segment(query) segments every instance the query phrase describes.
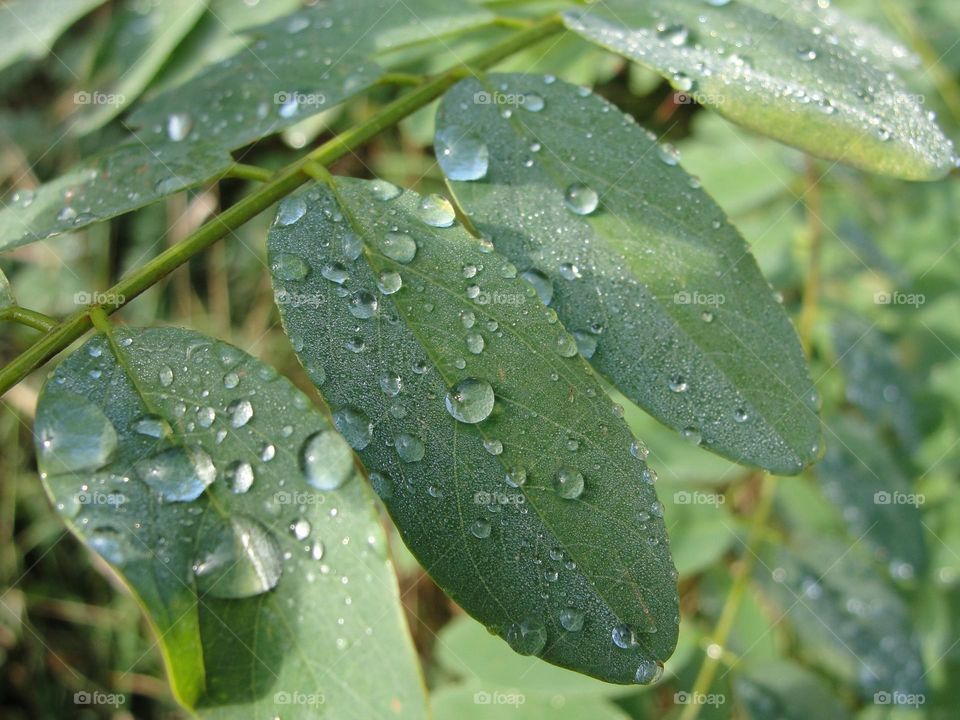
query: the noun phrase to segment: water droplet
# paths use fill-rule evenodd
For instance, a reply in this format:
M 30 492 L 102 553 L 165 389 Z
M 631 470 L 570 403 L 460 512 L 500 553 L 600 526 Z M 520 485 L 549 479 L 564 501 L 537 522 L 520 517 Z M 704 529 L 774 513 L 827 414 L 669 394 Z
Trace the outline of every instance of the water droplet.
M 337 429 L 354 450 L 363 450 L 369 443 L 372 438 L 373 430 L 373 425 L 368 416 L 360 409 L 350 406 L 346 406 L 335 412 L 333 418 Z
M 39 407 L 36 422 L 35 435 L 37 439 L 41 470 L 50 475 L 87 470 L 95 470 L 109 463 L 115 454 L 118 442 L 116 429 L 100 408 L 79 395 L 57 393 L 46 397 Z
M 184 140 L 188 135 L 192 127 L 192 119 L 187 113 L 175 113 L 168 116 L 166 128 L 168 138 L 172 141 L 176 142 Z
M 591 359 L 595 353 L 597 348 L 597 340 L 593 335 L 579 331 L 573 333 L 575 339 L 578 353 L 587 359 Z
M 472 523 L 469 529 L 472 535 L 479 539 L 483 539 L 489 537 L 492 529 L 490 523 L 482 518 Z
M 417 437 L 408 433 L 404 433 L 397 436 L 394 442 L 395 450 L 402 461 L 408 463 L 417 462 L 423 459 L 425 452 L 425 447 L 423 442 Z
M 172 431 L 169 425 L 165 419 L 157 415 L 146 415 L 134 421 L 132 428 L 135 433 L 157 439 L 167 437 L 171 435 Z
M 291 534 L 295 537 L 294 538 L 300 541 L 306 540 L 309 536 L 312 529 L 310 523 L 304 519 L 300 519 L 290 525 Z
M 301 454 L 301 466 L 308 484 L 319 490 L 334 490 L 343 485 L 354 471 L 353 455 L 348 444 L 337 433 L 328 430 L 315 433 L 306 439 Z
M 485 381 L 472 378 L 465 378 L 457 383 L 446 396 L 445 403 L 447 411 L 457 420 L 464 423 L 473 424 L 478 423 L 488 418 L 494 407 L 495 397 L 491 385 Z
M 168 387 L 173 384 L 174 376 L 172 369 L 168 366 L 162 366 L 158 373 L 158 378 L 159 382 L 162 387 Z
M 444 228 L 453 225 L 455 218 L 455 212 L 450 202 L 442 196 L 436 194 L 433 194 L 422 197 L 418 205 L 418 217 L 426 224 L 435 227 Z
M 577 632 L 582 629 L 584 622 L 584 613 L 577 609 L 569 607 L 560 611 L 559 618 L 559 622 L 564 629 L 570 632 Z
M 237 494 L 241 494 L 245 493 L 252 487 L 255 477 L 252 466 L 248 462 L 236 461 L 227 469 L 226 476 L 232 491 Z
M 349 277 L 348 271 L 344 265 L 337 262 L 325 264 L 321 269 L 321 275 L 326 279 L 337 284 L 342 285 Z
M 282 280 L 291 281 L 299 281 L 305 279 L 309 273 L 310 267 L 302 258 L 297 255 L 289 253 L 280 253 L 273 258 L 271 265 L 271 270 L 275 276 Z
M 201 592 L 218 598 L 237 599 L 255 596 L 276 587 L 282 573 L 283 565 L 282 554 L 278 543 L 269 530 L 257 520 L 243 515 L 234 515 L 221 525 L 212 527 L 201 540 L 206 549 L 193 566 L 198 588 Z
M 518 623 L 511 624 L 507 630 L 505 638 L 514 651 L 522 655 L 530 655 L 537 654 L 542 651 L 546 644 L 547 636 L 546 630 L 542 623 L 534 618 L 527 618 Z
M 511 487 L 518 488 L 524 485 L 527 479 L 527 474 L 526 469 L 521 466 L 514 466 L 508 470 L 504 481 Z
M 749 415 L 747 411 L 743 408 L 738 407 L 734 411 L 734 418 L 737 422 L 741 423 L 745 422 L 749 419 Z
M 637 669 L 635 675 L 636 682 L 640 684 L 650 684 L 656 682 L 662 676 L 663 670 L 663 665 L 651 659 L 643 659 Z
M 567 499 L 576 499 L 582 494 L 584 487 L 584 477 L 580 472 L 570 467 L 564 466 L 556 472 L 554 480 L 554 487 L 560 497 Z
M 307 208 L 305 199 L 301 196 L 289 196 L 281 202 L 279 206 L 276 220 L 276 224 L 282 226 L 288 226 L 294 224 L 306 214 Z
M 630 451 L 633 456 L 641 460 L 646 460 L 649 454 L 649 448 L 642 440 L 636 440 L 631 444 Z
M 521 278 L 525 280 L 532 285 L 541 301 L 544 305 L 549 305 L 552 300 L 554 291 L 552 283 L 544 274 L 537 270 L 529 270 L 521 273 Z
M 492 439 L 492 440 L 483 440 L 484 449 L 490 454 L 496 456 L 501 454 L 503 450 L 503 445 L 500 440 Z
M 564 199 L 566 206 L 574 213 L 580 215 L 588 215 L 592 213 L 597 209 L 599 202 L 599 196 L 592 188 L 580 183 L 576 183 L 569 186 L 565 192 Z
M 362 290 L 356 292 L 351 296 L 348 307 L 351 315 L 359 319 L 368 319 L 372 317 L 376 314 L 379 304 L 376 296 L 366 291 Z
M 466 345 L 469 351 L 473 354 L 481 354 L 485 346 L 485 341 L 482 335 L 478 332 L 469 332 L 466 337 Z
M 675 393 L 682 393 L 688 390 L 689 386 L 685 379 L 682 375 L 676 374 L 669 379 L 668 388 Z
M 802 61 L 807 62 L 817 59 L 817 54 L 815 50 L 811 48 L 807 47 L 802 47 L 797 50 L 797 54 L 798 58 Z
M 402 278 L 399 273 L 391 271 L 380 272 L 378 279 L 378 289 L 385 295 L 392 295 L 401 289 L 402 285 Z
M 625 624 L 618 624 L 612 630 L 611 635 L 613 643 L 618 647 L 622 649 L 629 649 L 636 644 L 634 633 L 630 626 Z
M 526 110 L 532 112 L 539 112 L 543 110 L 545 106 L 545 101 L 541 96 L 533 93 L 529 93 L 524 96 L 524 100 L 521 106 Z
M 73 222 L 77 216 L 77 211 L 73 207 L 65 206 L 57 213 L 57 220 L 61 222 Z
M 558 354 L 562 357 L 573 357 L 577 355 L 578 350 L 576 340 L 569 333 L 562 331 L 558 334 L 556 343 Z
M 684 25 L 668 25 L 658 27 L 658 36 L 666 42 L 676 47 L 680 47 L 686 43 L 689 37 L 689 31 Z
M 680 160 L 680 151 L 673 145 L 669 143 L 665 143 L 658 146 L 658 156 L 661 161 L 667 165 L 674 166 L 678 164 Z
M 182 502 L 195 500 L 216 478 L 216 469 L 210 456 L 200 447 L 183 448 L 177 447 L 162 451 L 137 463 L 135 467 L 140 478 L 149 486 L 158 492 L 166 502 Z
M 378 179 L 370 182 L 368 186 L 375 198 L 381 201 L 386 201 L 391 200 L 401 194 L 400 188 L 393 184 L 387 181 Z
M 381 244 L 380 249 L 383 255 L 400 263 L 408 263 L 414 259 L 417 251 L 417 247 L 415 242 L 411 236 L 405 233 L 393 232 L 388 232 L 385 236 Z
M 252 418 L 254 414 L 253 406 L 249 400 L 244 399 L 232 403 L 228 410 L 231 416 L 231 424 L 233 428 L 237 429 L 246 425 Z
M 682 439 L 694 445 L 700 445 L 702 441 L 702 436 L 699 430 L 696 427 L 690 426 L 683 429 L 680 434 Z
M 438 130 L 435 136 L 437 147 L 437 159 L 446 177 L 454 181 L 471 181 L 483 178 L 488 173 L 489 155 L 487 145 L 480 139 L 457 126 L 451 125 Z

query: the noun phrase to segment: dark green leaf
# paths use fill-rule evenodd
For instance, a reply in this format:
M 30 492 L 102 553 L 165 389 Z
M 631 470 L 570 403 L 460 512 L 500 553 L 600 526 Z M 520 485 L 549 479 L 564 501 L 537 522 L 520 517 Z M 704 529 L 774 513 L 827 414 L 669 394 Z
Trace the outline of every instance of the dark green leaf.
M 464 608 L 518 650 L 614 683 L 652 679 L 675 647 L 678 621 L 675 576 L 658 503 L 644 462 L 631 454 L 632 435 L 576 351 L 575 341 L 508 263 L 456 225 L 450 203 L 439 196 L 420 197 L 385 183 L 337 179 L 335 196 L 326 186 L 307 189 L 282 203 L 268 243 L 280 316 L 304 365 L 334 407 L 338 427 L 358 451 L 409 547 L 435 579 Z
M 875 693 L 925 693 L 924 668 L 906 604 L 876 573 L 875 566 L 861 546 L 824 537 L 797 541 L 796 550 L 780 546 L 757 570 L 768 592 L 778 607 L 776 617 L 784 616 L 785 621 L 791 623 L 804 653 L 809 659 L 847 681 L 858 685 L 862 697 L 871 701 Z
M 437 154 L 458 199 L 476 227 L 529 278 L 578 338 L 581 352 L 629 398 L 694 442 L 732 459 L 784 474 L 794 474 L 816 457 L 819 433 L 812 387 L 796 334 L 736 229 L 725 222 L 724 213 L 677 164 L 677 156 L 670 146 L 660 146 L 628 117 L 602 99 L 560 81 L 521 75 L 492 75 L 484 85 L 476 80 L 463 81 L 447 94 L 438 113 Z
M 127 0 L 117 11 L 107 42 L 98 54 L 97 65 L 92 77 L 83 84 L 87 91 L 75 94 L 79 114 L 72 120 L 71 129 L 78 133 L 87 133 L 100 127 L 118 114 L 138 97 L 179 43 L 195 24 L 205 9 L 205 3 L 194 0 L 168 0 L 155 4 L 145 4 L 136 0 Z
M 909 579 L 924 573 L 927 561 L 920 507 L 925 497 L 912 489 L 899 460 L 875 430 L 864 422 L 837 416 L 829 422 L 830 432 L 825 457 L 816 467 L 815 472 L 828 498 L 841 509 L 853 537 L 863 540 L 876 551 L 879 559 L 889 564 L 891 572 L 896 578 Z
M 172 193 L 208 180 L 227 169 L 233 162 L 228 153 L 210 144 L 178 145 L 160 142 L 151 147 L 135 141 L 108 150 L 33 191 L 25 190 L 15 194 L 11 202 L 0 211 L 0 250 L 4 250 L 65 232 L 73 231 L 150 204 Z
M 816 17 L 820 10 L 814 2 L 799 5 L 791 0 L 752 0 L 732 2 L 695 0 L 660 0 L 638 3 L 628 0 L 613 0 L 563 13 L 567 27 L 609 49 L 648 66 L 667 77 L 679 93 L 678 102 L 696 101 L 713 108 L 733 121 L 814 154 L 846 163 L 873 172 L 918 180 L 940 179 L 956 165 L 952 145 L 922 105 L 922 97 L 912 93 L 890 72 L 884 60 L 907 52 L 901 47 L 879 38 L 879 33 L 852 28 L 837 11 L 830 11 L 831 17 Z
M 9 0 L 0 5 L 0 69 L 22 58 L 41 58 L 50 53 L 53 43 L 67 27 L 99 5 L 103 4 L 104 0 Z
M 97 335 L 61 364 L 44 388 L 38 406 L 35 432 L 39 464 L 47 490 L 73 532 L 118 571 L 138 597 L 156 630 L 176 697 L 203 718 L 271 717 L 314 718 L 321 709 L 338 718 L 423 717 L 425 703 L 412 645 L 406 634 L 384 538 L 368 489 L 356 472 L 349 447 L 305 397 L 275 371 L 237 349 L 189 330 L 167 329 L 118 329 L 110 342 Z

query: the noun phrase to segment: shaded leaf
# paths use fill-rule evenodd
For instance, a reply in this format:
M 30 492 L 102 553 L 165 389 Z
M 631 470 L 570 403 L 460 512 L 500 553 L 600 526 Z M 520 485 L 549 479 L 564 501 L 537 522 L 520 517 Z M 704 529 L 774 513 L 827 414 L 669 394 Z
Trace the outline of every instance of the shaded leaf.
M 835 9 L 826 17 L 813 2 L 800 7 L 789 0 L 756 0 L 708 3 L 701 0 L 657 0 L 648 3 L 614 0 L 563 13 L 566 26 L 612 51 L 653 68 L 668 78 L 677 90 L 714 109 L 735 122 L 822 157 L 836 160 L 873 172 L 917 180 L 939 179 L 955 166 L 954 148 L 922 105 L 922 97 L 911 93 L 888 69 L 885 59 L 895 56 L 895 43 L 878 40 L 880 34 L 856 29 Z
M 97 335 L 62 363 L 45 386 L 38 405 L 35 431 L 39 466 L 49 495 L 75 535 L 112 565 L 136 594 L 156 631 L 176 697 L 203 718 L 315 717 L 319 706 L 338 717 L 366 718 L 393 715 L 423 717 L 425 702 L 411 642 L 405 631 L 385 542 L 368 490 L 355 471 L 349 447 L 291 383 L 240 350 L 191 331 L 167 329 L 118 329 L 110 342 Z
M 792 475 L 816 457 L 819 433 L 811 386 L 797 336 L 736 229 L 725 222 L 723 212 L 677 164 L 677 156 L 604 100 L 560 81 L 520 75 L 491 75 L 485 85 L 474 79 L 461 82 L 445 96 L 438 113 L 437 154 L 457 198 L 474 225 L 533 282 L 567 327 L 577 335 L 581 352 L 626 396 L 695 443 L 740 462 Z M 516 108 L 501 107 L 512 98 Z
M 510 690 L 490 690 L 476 683 L 465 686 L 446 686 L 432 694 L 431 703 L 437 720 L 487 720 L 492 717 L 508 717 L 514 720 L 581 720 L 586 717 L 595 720 L 629 720 L 630 715 L 612 703 L 596 697 L 577 697 L 565 698 L 559 703 L 557 697 L 541 693 Z
M 103 152 L 35 190 L 25 190 L 14 195 L 12 201 L 0 211 L 0 251 L 66 232 L 73 231 L 150 204 L 168 195 L 211 179 L 231 166 L 233 162 L 229 154 L 217 147 L 206 144 L 178 145 L 160 142 L 150 147 L 135 140 Z
M 779 608 L 775 617 L 782 615 L 793 626 L 804 656 L 846 681 L 856 683 L 863 698 L 871 701 L 877 692 L 917 694 L 925 692 L 924 667 L 912 626 L 908 608 L 902 598 L 883 581 L 861 546 L 826 537 L 813 539 L 800 537 L 793 548 L 777 547 L 757 570 L 766 592 Z
M 79 98 L 78 112 L 72 120 L 71 130 L 82 134 L 97 129 L 114 117 L 137 98 L 205 10 L 205 3 L 192 0 L 167 0 L 161 3 L 150 4 L 129 0 L 117 9 L 105 46 L 100 49 L 92 78 L 84 84 L 86 91 L 75 94 L 75 103 Z M 100 102 L 109 98 L 112 102 Z
M 404 539 L 424 567 L 462 607 L 520 651 L 615 683 L 652 679 L 675 647 L 678 619 L 674 575 L 659 505 L 643 461 L 630 455 L 632 436 L 577 353 L 575 342 L 508 263 L 456 225 L 450 204 L 439 196 L 420 197 L 383 182 L 336 179 L 336 194 L 325 187 L 308 188 L 282 202 L 269 238 L 269 257 L 283 323 L 305 368 L 333 405 L 339 428 L 359 453 Z
M 88 12 L 102 4 L 105 0 L 8 0 L 0 5 L 0 69 L 22 58 L 41 58 L 50 53 L 53 44 L 63 31 Z
M 0 269 L 0 309 L 14 305 L 15 301 L 9 282 L 5 274 Z
M 746 710 L 747 716 L 751 720 L 805 720 L 814 716 L 825 720 L 843 720 L 851 716 L 820 677 L 792 661 L 779 659 L 750 666 L 744 674 L 736 678 L 734 685 L 738 698 Z
M 896 578 L 909 579 L 923 574 L 927 563 L 924 534 L 919 506 L 925 501 L 922 494 L 914 492 L 899 460 L 873 428 L 866 423 L 842 416 L 834 416 L 830 422 L 830 435 L 825 455 L 814 471 L 829 499 L 841 508 L 852 537 L 863 540 L 877 552 L 878 559 L 889 564 L 891 572 Z

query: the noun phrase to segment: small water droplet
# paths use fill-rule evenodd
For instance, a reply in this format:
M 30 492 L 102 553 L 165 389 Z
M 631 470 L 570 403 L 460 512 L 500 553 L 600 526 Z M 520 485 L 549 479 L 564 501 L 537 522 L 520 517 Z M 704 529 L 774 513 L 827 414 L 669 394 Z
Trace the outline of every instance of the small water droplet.
M 454 181 L 472 181 L 481 179 L 488 173 L 489 159 L 489 152 L 486 144 L 479 138 L 469 133 L 459 126 L 451 125 L 438 130 L 435 136 L 437 147 L 437 159 L 446 177 Z
M 425 446 L 421 439 L 413 435 L 406 433 L 402 433 L 395 438 L 394 443 L 395 450 L 402 461 L 406 463 L 411 463 L 421 461 L 425 454 Z
M 565 205 L 574 213 L 580 215 L 588 215 L 592 213 L 597 209 L 599 202 L 599 196 L 592 188 L 580 183 L 574 183 L 567 188 L 564 197 Z
M 584 487 L 584 477 L 580 472 L 573 468 L 563 466 L 556 472 L 554 480 L 554 487 L 560 497 L 567 499 L 576 499 L 582 494 Z
M 522 655 L 532 655 L 540 653 L 546 645 L 547 635 L 544 625 L 534 618 L 527 618 L 518 623 L 511 624 L 507 630 L 505 638 L 514 651 Z
M 457 383 L 446 396 L 445 402 L 446 408 L 452 417 L 461 422 L 471 424 L 479 423 L 489 417 L 493 409 L 495 401 L 494 391 L 488 382 L 474 378 L 465 378 Z
M 435 227 L 444 228 L 453 225 L 455 218 L 455 212 L 450 202 L 442 196 L 436 194 L 433 194 L 422 197 L 418 205 L 418 217 L 426 224 Z
M 525 110 L 532 112 L 539 112 L 543 110 L 545 106 L 545 101 L 541 96 L 533 93 L 525 94 L 522 106 Z
M 280 253 L 273 258 L 271 265 L 271 270 L 275 276 L 282 280 L 291 281 L 299 281 L 304 279 L 308 276 L 310 269 L 309 265 L 299 256 L 291 253 Z
M 305 199 L 301 196 L 289 196 L 282 201 L 279 206 L 276 220 L 276 224 L 282 226 L 288 226 L 294 224 L 306 214 L 307 208 Z
M 254 410 L 252 404 L 249 400 L 244 399 L 235 402 L 228 408 L 231 418 L 231 426 L 236 429 L 243 427 L 251 420 L 254 414 Z
M 356 407 L 346 406 L 336 411 L 333 415 L 335 425 L 337 429 L 354 450 L 363 450 L 371 441 L 373 433 L 373 425 L 366 413 Z
M 470 529 L 471 534 L 478 539 L 483 539 L 489 537 L 492 529 L 490 523 L 483 519 L 479 519 L 471 524 Z
M 166 128 L 168 138 L 172 141 L 176 142 L 184 140 L 189 134 L 192 127 L 192 118 L 186 113 L 175 113 L 168 116 Z
M 559 622 L 564 629 L 570 632 L 577 632 L 582 629 L 584 622 L 584 613 L 577 609 L 568 607 L 560 611 L 559 618 Z

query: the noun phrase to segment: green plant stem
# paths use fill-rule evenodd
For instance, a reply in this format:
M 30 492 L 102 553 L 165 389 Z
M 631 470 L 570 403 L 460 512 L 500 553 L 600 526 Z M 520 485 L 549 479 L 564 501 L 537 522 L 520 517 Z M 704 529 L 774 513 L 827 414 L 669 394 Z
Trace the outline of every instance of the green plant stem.
M 309 180 L 310 176 L 302 168 L 310 162 L 326 166 L 352 152 L 369 140 L 440 96 L 459 80 L 489 67 L 538 41 L 560 32 L 564 26 L 558 16 L 549 16 L 489 47 L 466 62 L 428 80 L 383 107 L 362 123 L 336 136 L 302 158 L 276 173 L 249 195 L 210 220 L 182 241 L 163 252 L 106 291 L 113 301 L 101 306 L 107 314 L 115 312 L 178 267 L 220 239 L 229 234 Z M 43 337 L 0 371 L 0 397 L 31 372 L 82 336 L 91 327 L 90 308 L 85 308 L 65 318 Z
M 745 595 L 756 559 L 758 547 L 763 541 L 775 494 L 776 476 L 765 474 L 762 479 L 759 498 L 742 558 L 732 586 L 723 606 L 717 626 L 708 641 L 708 647 L 717 646 L 721 652 L 708 652 L 696 677 L 692 691 L 692 697 L 706 695 L 710 690 L 723 655 L 739 609 Z M 688 703 L 684 708 L 678 720 L 694 720 L 698 717 L 702 703 Z
M 15 305 L 0 310 L 0 321 L 6 321 L 13 322 L 46 332 L 50 331 L 58 325 L 56 320 L 42 313 Z
M 272 171 L 257 166 L 240 163 L 236 163 L 229 168 L 221 177 L 226 178 L 249 179 L 264 182 L 268 181 L 273 178 L 274 174 Z
M 804 285 L 802 309 L 798 323 L 798 332 L 803 348 L 810 356 L 812 337 L 819 300 L 821 277 L 821 248 L 824 231 L 822 219 L 822 202 L 816 163 L 808 156 L 806 160 L 806 184 L 805 203 L 807 211 L 807 237 L 808 267 Z

